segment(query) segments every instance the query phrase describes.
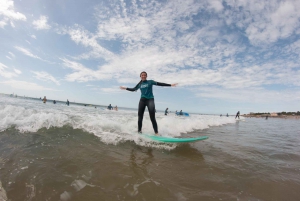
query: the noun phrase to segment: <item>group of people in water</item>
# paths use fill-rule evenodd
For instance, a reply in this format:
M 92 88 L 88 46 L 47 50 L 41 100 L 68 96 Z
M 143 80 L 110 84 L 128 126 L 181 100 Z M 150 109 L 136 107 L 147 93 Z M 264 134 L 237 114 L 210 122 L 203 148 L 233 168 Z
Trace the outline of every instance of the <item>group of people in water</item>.
M 118 107 L 117 106 L 113 107 L 112 107 L 110 103 L 109 106 L 106 108 L 109 110 L 113 110 L 118 111 Z M 45 95 L 43 99 L 42 98 L 43 103 L 46 103 L 47 101 L 47 99 Z M 66 105 L 69 106 L 70 104 L 70 103 L 68 99 L 67 98 Z M 53 104 L 56 104 L 56 100 L 53 100 Z M 86 106 L 88 105 L 83 105 Z M 97 108 L 96 106 L 95 108 Z M 41 97 L 40 98 L 41 100 Z
M 43 99 L 42 98 L 43 103 L 46 103 L 47 101 L 47 99 L 45 95 Z M 66 106 L 67 104 L 69 107 L 69 102 L 67 98 Z M 53 104 L 56 104 L 56 100 L 53 100 Z M 40 98 L 41 100 L 41 97 Z
M 111 104 L 109 104 L 109 106 L 106 108 L 109 110 L 113 110 L 118 111 L 118 107 L 116 105 L 115 107 L 111 106 Z
M 236 118 L 240 119 L 240 111 L 238 111 L 235 117 L 236 120 Z M 229 116 L 227 112 L 226 117 L 230 117 Z M 220 117 L 222 117 L 222 114 L 220 114 Z
M 110 103 L 109 106 L 106 108 L 109 110 L 113 110 L 118 111 L 118 107 L 117 106 L 113 107 L 112 107 Z M 47 101 L 47 99 L 45 95 L 43 99 L 42 98 L 43 103 L 46 103 Z M 69 100 L 67 99 L 66 105 L 69 106 L 70 104 Z M 53 104 L 56 104 L 56 100 L 53 100 Z M 85 104 L 84 106 L 86 106 Z M 96 106 L 95 108 L 97 108 Z M 41 100 L 41 97 L 40 98 Z
M 181 109 L 180 112 L 177 112 L 177 109 L 175 112 L 175 115 L 183 115 L 183 113 Z M 168 108 L 166 108 L 165 113 L 165 115 L 169 115 L 168 114 L 172 112 L 170 111 L 169 113 Z

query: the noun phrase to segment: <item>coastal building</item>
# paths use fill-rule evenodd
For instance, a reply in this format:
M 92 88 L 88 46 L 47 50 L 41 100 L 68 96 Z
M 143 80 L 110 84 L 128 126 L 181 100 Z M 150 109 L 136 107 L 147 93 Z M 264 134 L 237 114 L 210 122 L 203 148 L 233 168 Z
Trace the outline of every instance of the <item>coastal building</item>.
M 279 115 L 275 112 L 271 113 L 270 112 L 270 116 L 277 116 Z

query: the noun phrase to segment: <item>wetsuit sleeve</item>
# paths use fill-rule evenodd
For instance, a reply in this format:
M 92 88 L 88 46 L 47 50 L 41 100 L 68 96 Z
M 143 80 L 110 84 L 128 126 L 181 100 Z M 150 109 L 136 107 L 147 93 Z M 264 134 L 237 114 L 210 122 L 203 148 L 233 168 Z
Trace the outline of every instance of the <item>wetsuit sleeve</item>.
M 140 87 L 140 83 L 139 83 L 133 88 L 126 88 L 126 90 L 131 91 L 133 92 L 138 90 Z
M 159 82 L 153 81 L 154 83 L 152 84 L 159 86 L 171 86 L 171 84 L 168 84 Z
M 131 91 L 133 92 L 137 90 L 138 89 L 132 88 L 126 88 L 126 90 Z

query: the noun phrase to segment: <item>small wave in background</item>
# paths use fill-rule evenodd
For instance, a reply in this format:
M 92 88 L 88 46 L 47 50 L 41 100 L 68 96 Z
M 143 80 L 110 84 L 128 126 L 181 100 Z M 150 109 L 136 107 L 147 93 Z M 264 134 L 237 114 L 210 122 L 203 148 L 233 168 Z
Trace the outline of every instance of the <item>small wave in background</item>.
M 73 105 L 67 106 L 63 104 L 54 104 L 50 102 L 43 104 L 42 101 L 21 99 L 6 97 L 1 97 L 0 102 L 0 132 L 6 129 L 13 127 L 23 133 L 30 132 L 36 132 L 40 129 L 44 128 L 48 129 L 54 127 L 61 128 L 64 126 L 69 126 L 75 129 L 80 129 L 84 131 L 98 136 L 102 142 L 109 144 L 117 144 L 126 141 L 134 141 L 141 146 L 144 140 L 141 141 L 139 135 L 137 135 L 137 111 L 133 110 L 128 110 L 110 111 L 103 108 L 88 107 Z M 171 112 L 167 117 L 159 111 L 156 115 L 160 135 L 170 137 L 195 137 L 188 134 L 189 132 L 206 129 L 212 126 L 219 126 L 230 123 L 235 123 L 234 118 L 229 118 L 210 115 L 200 115 L 194 114 L 189 117 L 180 117 Z M 154 133 L 150 119 L 147 111 L 145 111 L 143 123 L 143 133 L 153 134 Z

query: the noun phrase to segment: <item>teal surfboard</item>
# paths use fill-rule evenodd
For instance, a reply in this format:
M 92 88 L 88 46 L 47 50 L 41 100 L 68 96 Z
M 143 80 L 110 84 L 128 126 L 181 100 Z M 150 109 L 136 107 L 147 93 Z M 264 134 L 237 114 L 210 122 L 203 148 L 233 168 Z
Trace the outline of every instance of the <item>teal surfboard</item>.
M 176 115 L 181 116 L 189 116 L 189 113 L 184 112 L 183 111 L 181 115 L 180 112 L 176 112 Z
M 203 136 L 194 138 L 177 138 L 167 137 L 152 135 L 143 134 L 143 136 L 144 136 L 151 139 L 151 140 L 160 142 L 171 143 L 186 143 L 193 142 L 197 141 L 209 139 L 208 138 L 207 136 Z

